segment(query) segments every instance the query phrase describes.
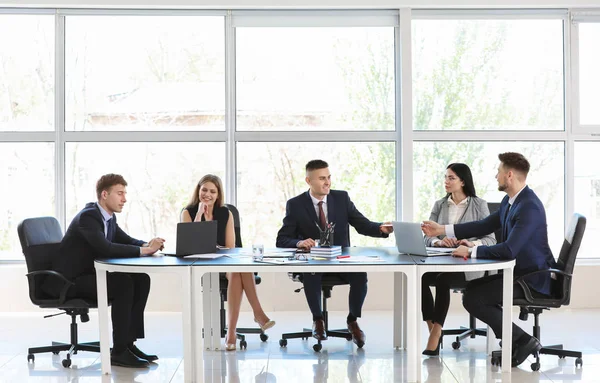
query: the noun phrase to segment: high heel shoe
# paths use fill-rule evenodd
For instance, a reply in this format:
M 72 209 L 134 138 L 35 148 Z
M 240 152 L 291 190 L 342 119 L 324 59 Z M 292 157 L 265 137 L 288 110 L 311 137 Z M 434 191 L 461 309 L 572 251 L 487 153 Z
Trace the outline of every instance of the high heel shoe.
M 262 332 L 264 332 L 269 329 L 273 327 L 276 323 L 276 322 L 272 320 L 268 320 L 268 321 L 261 325 L 261 324 L 255 317 L 254 322 L 258 324 Z
M 225 349 L 227 351 L 236 351 L 236 343 L 231 343 L 233 344 L 227 343 L 226 342 Z
M 438 342 L 438 344 L 435 350 L 431 350 L 425 349 L 422 353 L 423 355 L 428 356 L 439 356 L 440 348 L 440 346 L 442 342 L 443 337 L 441 335 Z

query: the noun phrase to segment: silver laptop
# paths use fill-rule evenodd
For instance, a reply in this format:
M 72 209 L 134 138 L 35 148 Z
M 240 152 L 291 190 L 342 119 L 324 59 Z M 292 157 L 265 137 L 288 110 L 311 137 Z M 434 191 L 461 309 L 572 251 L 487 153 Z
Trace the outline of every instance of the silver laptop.
M 423 234 L 420 223 L 404 222 L 392 222 L 393 227 L 396 240 L 396 245 L 399 252 L 405 254 L 423 256 L 433 256 L 452 255 L 448 251 L 432 250 L 427 250 Z

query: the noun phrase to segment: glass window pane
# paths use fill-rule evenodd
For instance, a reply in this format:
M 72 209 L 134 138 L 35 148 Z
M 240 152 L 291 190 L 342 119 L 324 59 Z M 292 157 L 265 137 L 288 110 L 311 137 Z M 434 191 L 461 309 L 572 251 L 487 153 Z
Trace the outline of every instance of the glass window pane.
M 0 131 L 49 131 L 54 129 L 54 68 L 55 64 L 54 55 L 54 17 L 50 15 L 0 15 L 0 62 Z
M 237 126 L 239 130 L 261 130 L 284 131 L 311 130 L 394 130 L 395 101 L 394 74 L 394 27 L 336 28 L 303 28 L 236 28 L 236 37 Z
M 413 36 L 413 122 L 415 130 L 564 130 L 563 41 L 563 29 L 562 20 L 414 20 L 412 24 Z
M 598 108 L 598 90 L 600 87 L 600 53 L 598 49 L 598 42 L 600 39 L 600 23 L 581 23 L 579 26 L 579 77 L 580 124 L 585 125 L 600 125 L 600 108 Z
M 45 216 L 55 216 L 55 192 L 54 143 L 0 143 L 0 197 L 0 259 L 14 259 L 23 260 L 22 253 L 17 233 L 17 226 L 19 222 L 26 218 Z
M 66 130 L 73 131 L 160 131 L 224 130 L 224 17 L 192 16 L 68 16 L 66 22 Z
M 370 143 L 332 142 L 309 143 L 305 142 L 285 143 L 270 142 L 272 143 L 238 143 L 237 148 L 237 187 L 238 193 L 237 197 L 242 224 L 241 232 L 245 245 L 250 245 L 252 241 L 259 241 L 268 246 L 274 246 L 278 230 L 281 228 L 287 200 L 309 189 L 305 181 L 305 166 L 308 161 L 319 158 L 327 161 L 330 166 L 332 182 L 332 189 L 346 190 L 359 211 L 372 221 L 387 221 L 395 219 L 395 144 L 390 142 Z M 351 245 L 365 245 L 388 246 L 394 244 L 393 236 L 387 239 L 373 238 L 360 235 L 351 227 Z
M 435 201 L 445 196 L 444 183 L 445 168 L 451 163 L 456 162 L 466 163 L 471 169 L 477 194 L 488 202 L 500 202 L 506 193 L 498 191 L 498 185 L 495 178 L 499 162 L 497 154 L 510 151 L 522 153 L 530 162 L 531 167 L 526 183 L 537 195 L 544 205 L 546 212 L 550 247 L 557 258 L 564 238 L 564 188 L 564 144 L 560 142 L 414 142 L 413 180 L 414 184 L 414 217 L 417 221 L 428 219 Z
M 586 229 L 578 255 L 578 258 L 599 258 L 596 244 L 595 243 L 596 235 L 600 235 L 600 169 L 597 164 L 598 153 L 600 150 L 600 142 L 575 142 L 574 151 L 574 211 L 584 215 L 587 219 Z
M 104 143 L 80 143 L 72 142 L 66 144 L 66 216 L 68 225 L 76 213 L 84 207 L 86 203 L 97 201 L 95 189 L 96 182 L 105 173 L 115 173 L 123 175 L 128 184 L 127 191 L 127 202 L 122 213 L 118 214 L 118 225 L 135 238 L 148 240 L 156 236 L 165 238 L 168 249 L 175 249 L 176 225 L 180 218 L 180 212 L 187 204 L 199 179 L 207 173 L 217 174 L 224 182 L 225 168 L 225 144 L 213 142 L 135 143 Z

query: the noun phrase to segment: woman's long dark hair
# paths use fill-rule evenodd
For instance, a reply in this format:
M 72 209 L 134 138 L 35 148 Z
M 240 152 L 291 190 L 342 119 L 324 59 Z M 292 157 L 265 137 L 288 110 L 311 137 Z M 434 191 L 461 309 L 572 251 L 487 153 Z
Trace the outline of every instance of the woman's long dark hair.
M 473 180 L 472 174 L 469 166 L 463 163 L 453 163 L 449 165 L 448 164 L 447 168 L 453 171 L 464 184 L 463 191 L 467 197 L 476 197 L 476 193 Z M 448 197 L 452 194 L 448 192 L 447 197 Z

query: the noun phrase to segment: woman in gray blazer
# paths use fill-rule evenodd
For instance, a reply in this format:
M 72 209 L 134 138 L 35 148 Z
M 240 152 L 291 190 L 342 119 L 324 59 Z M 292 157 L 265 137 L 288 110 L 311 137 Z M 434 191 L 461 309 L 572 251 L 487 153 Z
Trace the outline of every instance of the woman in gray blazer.
M 466 164 L 454 163 L 447 166 L 444 184 L 446 193 L 445 197 L 435 202 L 429 220 L 442 224 L 453 224 L 481 220 L 489 215 L 489 210 L 486 201 L 477 197 L 470 168 Z M 423 320 L 427 322 L 430 334 L 426 349 L 422 352 L 425 356 L 438 356 L 442 336 L 442 331 L 449 307 L 450 299 L 450 286 L 455 284 L 482 277 L 484 272 L 472 272 L 470 273 L 425 273 L 422 279 L 422 310 Z M 436 237 L 425 237 L 426 245 L 436 247 L 456 247 L 461 244 L 471 247 L 479 245 L 493 245 L 497 243 L 493 233 L 480 238 L 471 238 L 458 241 L 444 236 Z M 435 286 L 436 290 L 435 303 L 429 286 Z

